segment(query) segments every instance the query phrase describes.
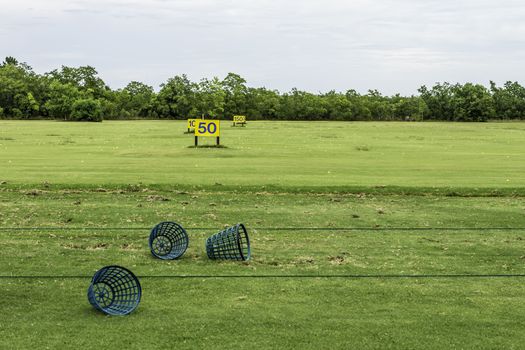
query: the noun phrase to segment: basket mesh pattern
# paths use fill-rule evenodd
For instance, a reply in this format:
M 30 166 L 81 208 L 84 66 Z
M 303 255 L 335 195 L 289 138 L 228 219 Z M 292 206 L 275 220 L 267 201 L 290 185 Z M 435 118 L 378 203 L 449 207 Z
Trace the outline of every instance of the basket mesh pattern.
M 212 259 L 239 260 L 244 261 L 249 260 L 251 255 L 250 244 L 246 228 L 243 224 L 239 224 L 226 229 L 210 237 L 206 241 L 206 249 L 208 257 Z
M 154 227 L 151 232 L 149 239 L 149 246 L 152 253 L 155 257 L 166 260 L 176 259 L 182 256 L 188 247 L 189 239 L 186 231 L 178 224 L 174 222 L 162 222 Z
M 126 315 L 132 312 L 138 307 L 141 297 L 141 287 L 139 282 L 135 275 L 130 271 L 122 267 L 116 266 L 107 266 L 96 272 L 88 289 L 88 299 L 91 305 L 97 309 L 109 315 Z

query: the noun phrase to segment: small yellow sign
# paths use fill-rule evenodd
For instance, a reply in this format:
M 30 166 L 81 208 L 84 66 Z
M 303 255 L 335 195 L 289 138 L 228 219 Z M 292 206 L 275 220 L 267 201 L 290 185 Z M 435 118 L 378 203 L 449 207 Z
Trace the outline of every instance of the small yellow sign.
M 246 116 L 233 116 L 233 122 L 236 123 L 246 123 Z
M 218 120 L 198 120 L 196 121 L 195 130 L 195 136 L 220 137 L 220 121 Z
M 187 129 L 190 130 L 195 129 L 196 120 L 198 119 L 188 119 L 187 122 Z

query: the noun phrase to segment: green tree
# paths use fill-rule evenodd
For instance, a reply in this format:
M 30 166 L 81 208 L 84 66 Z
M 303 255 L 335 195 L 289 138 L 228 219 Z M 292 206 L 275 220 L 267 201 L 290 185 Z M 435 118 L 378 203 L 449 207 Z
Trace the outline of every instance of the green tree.
M 8 57 L 0 67 L 0 107 L 2 107 L 6 116 L 14 118 L 22 118 L 26 119 L 38 116 L 40 109 L 40 103 L 38 94 L 40 85 L 38 77 L 26 63 L 19 63 L 13 58 Z
M 196 84 L 189 80 L 186 75 L 172 77 L 164 84 L 162 85 L 155 102 L 154 101 L 156 111 L 161 118 L 180 119 L 186 119 L 197 114 L 196 100 L 197 88 Z
M 102 118 L 159 118 L 182 119 L 203 114 L 229 118 L 236 114 L 244 114 L 253 119 L 320 120 L 422 120 L 485 121 L 492 118 L 505 119 L 525 119 L 525 88 L 516 82 L 506 82 L 502 88 L 491 81 L 489 90 L 482 85 L 469 83 L 463 84 L 437 83 L 430 88 L 423 86 L 419 89 L 420 96 L 384 96 L 377 90 L 369 90 L 364 96 L 351 89 L 343 93 L 332 91 L 325 93 L 312 93 L 295 89 L 282 94 L 275 90 L 247 87 L 245 78 L 230 72 L 222 81 L 216 78 L 202 80 L 198 83 L 191 82 L 186 75 L 175 76 L 162 85 L 158 94 L 148 85 L 133 80 L 122 90 L 111 90 L 98 75 L 96 69 L 90 66 L 72 67 L 63 66 L 43 75 L 36 74 L 30 66 L 8 55 L 0 65 L 0 118 L 58 118 L 70 120 L 98 120 Z
M 278 91 L 274 90 L 268 90 L 265 88 L 248 88 L 246 100 L 246 113 L 250 118 L 257 119 L 277 119 L 280 108 L 281 101 L 281 97 Z
M 351 106 L 351 113 L 355 121 L 356 120 L 371 120 L 372 115 L 365 97 L 364 97 L 354 90 L 348 90 L 345 95 Z
M 225 94 L 224 97 L 224 114 L 226 118 L 230 118 L 234 115 L 242 115 L 246 114 L 247 106 L 247 101 L 248 89 L 245 84 L 246 84 L 246 80 L 239 75 L 234 73 L 228 73 L 228 74 L 221 83 Z
M 218 117 L 223 115 L 224 109 L 225 98 L 226 94 L 223 89 L 221 81 L 216 77 L 212 79 L 202 79 L 198 85 L 198 88 L 196 96 L 196 102 L 197 110 L 202 114 L 212 117 Z
M 363 96 L 365 104 L 370 111 L 371 117 L 374 120 L 390 120 L 394 119 L 393 105 L 388 97 L 383 96 L 378 90 L 369 90 L 367 95 Z
M 494 117 L 495 113 L 493 100 L 488 90 L 483 85 L 477 84 L 467 83 L 463 85 L 457 84 L 452 87 L 453 97 L 452 103 L 454 112 L 453 113 L 453 120 L 456 121 L 477 122 L 486 121 Z
M 74 103 L 80 96 L 80 92 L 77 87 L 69 83 L 64 84 L 57 80 L 52 80 L 49 84 L 48 94 L 46 102 L 44 104 L 44 108 L 48 116 L 52 118 L 57 118 L 66 120 L 71 118 L 72 111 L 72 107 Z
M 396 94 L 390 98 L 390 102 L 392 105 L 394 119 L 399 120 L 407 120 L 418 121 L 422 120 L 422 117 L 425 110 L 425 106 L 423 100 L 418 96 L 404 97 L 398 94 Z
M 100 101 L 92 98 L 83 98 L 75 101 L 72 106 L 71 120 L 80 121 L 86 121 L 101 122 L 103 118 L 102 117 L 102 107 Z
M 353 120 L 352 106 L 351 102 L 347 99 L 345 95 L 334 91 L 331 91 L 324 95 L 323 94 L 323 99 L 326 103 L 327 107 L 327 115 L 328 119 L 341 121 L 346 120 Z
M 438 83 L 433 86 L 430 90 L 425 86 L 419 88 L 420 95 L 427 107 L 423 116 L 424 119 L 433 120 L 454 120 L 454 110 L 453 99 L 454 99 L 452 86 L 447 82 L 442 84 Z
M 1 65 L 2 66 L 8 65 L 17 66 L 19 65 L 19 63 L 17 59 L 11 56 L 7 56 Z
M 525 87 L 516 82 L 507 81 L 502 88 L 497 87 L 495 83 L 491 80 L 490 85 L 494 103 L 495 114 L 495 118 L 500 119 L 525 119 Z
M 73 67 L 62 66 L 60 70 L 55 69 L 45 75 L 64 84 L 70 84 L 77 87 L 79 90 L 88 94 L 94 98 L 104 98 L 106 93 L 109 89 L 101 78 L 98 77 L 98 73 L 94 67 L 88 66 L 82 66 L 77 68 Z
M 283 94 L 278 115 L 280 119 L 293 120 L 324 120 L 328 115 L 327 103 L 318 95 L 303 91 L 294 88 L 290 93 Z
M 121 92 L 119 101 L 120 105 L 120 109 L 128 112 L 132 116 L 145 118 L 150 116 L 153 110 L 154 97 L 155 95 L 152 87 L 137 81 L 131 81 Z

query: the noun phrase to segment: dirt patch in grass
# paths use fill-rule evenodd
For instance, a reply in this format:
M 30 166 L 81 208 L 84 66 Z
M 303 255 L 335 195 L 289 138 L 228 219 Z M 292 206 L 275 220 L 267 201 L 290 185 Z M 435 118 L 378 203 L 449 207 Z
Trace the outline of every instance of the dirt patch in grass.
M 62 247 L 67 249 L 84 250 L 90 251 L 103 250 L 108 249 L 109 245 L 105 243 L 98 243 L 91 245 L 70 243 L 62 245 Z
M 151 202 L 159 201 L 164 202 L 169 201 L 172 199 L 158 195 L 150 195 L 146 197 L 146 201 Z
M 301 256 L 294 259 L 293 263 L 297 265 L 311 264 L 315 264 L 315 260 L 313 257 L 309 256 Z

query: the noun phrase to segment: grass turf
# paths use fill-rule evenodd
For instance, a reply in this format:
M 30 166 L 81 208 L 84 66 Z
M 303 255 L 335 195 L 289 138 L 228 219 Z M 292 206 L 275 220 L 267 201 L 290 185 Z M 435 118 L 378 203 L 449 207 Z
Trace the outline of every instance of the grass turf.
M 525 124 L 519 123 L 368 123 L 321 122 L 251 122 L 247 128 L 222 127 L 221 139 L 226 148 L 189 148 L 193 143 L 193 136 L 184 134 L 186 126 L 184 121 L 139 121 L 87 123 L 0 121 L 0 180 L 21 184 L 37 184 L 45 182 L 61 184 L 157 184 L 251 186 L 269 185 L 286 188 L 309 187 L 356 187 L 385 186 L 418 187 L 517 188 L 525 186 L 525 154 L 522 149 L 525 136 Z
M 285 123 L 250 123 L 249 128 L 226 129 L 224 140 L 232 140 L 227 149 L 189 149 L 190 136 L 183 134 L 183 122 L 120 122 L 92 124 L 1 122 L 0 143 L 8 152 L 0 152 L 0 179 L 8 182 L 0 185 L 0 304 L 6 317 L 0 318 L 0 348 L 29 348 L 92 347 L 163 348 L 167 346 L 227 348 L 424 348 L 520 348 L 524 340 L 522 316 L 525 309 L 522 277 L 493 277 L 489 275 L 525 275 L 525 203 L 520 145 L 525 124 Z M 105 264 L 122 264 L 141 276 L 144 295 L 138 310 L 128 317 L 107 317 L 95 312 L 87 302 L 86 290 L 93 272 Z M 253 260 L 246 263 L 209 261 L 204 254 L 204 238 L 240 220 L 248 226 L 253 247 Z M 152 259 L 147 246 L 148 229 L 162 220 L 176 220 L 189 230 L 190 247 L 182 259 L 169 262 Z M 333 165 L 334 173 L 320 174 L 328 163 Z M 421 171 L 406 166 L 415 161 Z M 72 141 L 52 142 L 68 137 Z
M 93 348 L 108 347 L 135 349 L 176 347 L 187 348 L 294 348 L 317 349 L 321 348 L 398 349 L 417 348 L 456 349 L 520 349 L 523 343 L 523 282 L 515 279 L 472 279 L 465 281 L 455 279 L 367 280 L 332 280 L 320 279 L 298 280 L 254 280 L 222 279 L 174 280 L 142 279 L 144 294 L 142 302 L 136 312 L 128 317 L 106 317 L 94 311 L 85 299 L 86 280 L 60 280 L 2 281 L 3 309 L 6 315 L 0 319 L 0 347 L 5 348 Z

